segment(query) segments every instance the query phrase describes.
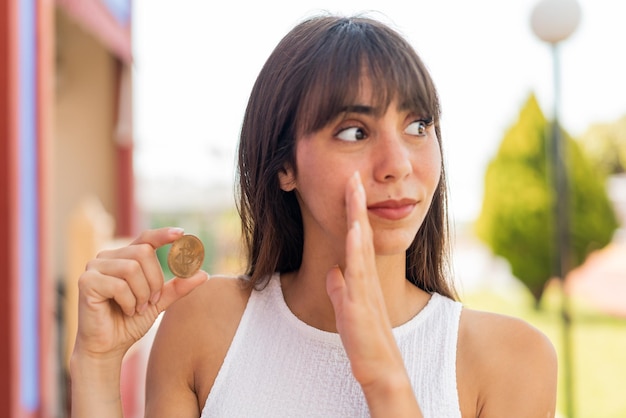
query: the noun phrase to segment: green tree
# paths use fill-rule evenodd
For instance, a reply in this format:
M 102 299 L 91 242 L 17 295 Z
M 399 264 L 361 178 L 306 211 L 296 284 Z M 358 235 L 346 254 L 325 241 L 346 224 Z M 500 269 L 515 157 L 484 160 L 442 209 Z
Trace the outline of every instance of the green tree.
M 556 196 L 552 186 L 548 155 L 550 126 L 541 110 L 534 94 L 531 94 L 520 112 L 518 120 L 507 130 L 496 155 L 489 164 L 486 172 L 483 205 L 475 226 L 478 237 L 490 247 L 493 253 L 506 259 L 509 263 L 513 273 L 531 292 L 538 308 L 546 284 L 552 274 L 553 258 L 555 254 L 554 233 L 555 223 L 553 209 Z M 589 162 L 576 142 L 563 131 L 563 140 L 567 141 L 567 168 L 569 188 L 570 228 L 573 265 L 580 265 L 591 251 L 602 247 L 609 243 L 617 226 L 615 214 L 606 194 L 604 179 L 594 173 Z
M 589 128 L 581 137 L 580 143 L 595 164 L 602 172 L 610 175 L 626 172 L 626 115 L 614 122 L 593 124 Z

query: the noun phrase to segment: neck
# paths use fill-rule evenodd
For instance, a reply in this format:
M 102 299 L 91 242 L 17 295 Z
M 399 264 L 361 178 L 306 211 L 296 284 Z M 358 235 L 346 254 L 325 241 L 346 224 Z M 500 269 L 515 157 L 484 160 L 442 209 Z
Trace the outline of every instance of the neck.
M 338 265 L 344 270 L 341 262 L 334 257 L 317 259 L 305 258 L 299 270 L 282 276 L 281 280 L 285 301 L 293 313 L 304 322 L 316 328 L 331 332 L 336 332 L 334 310 L 326 291 L 326 275 L 333 266 Z M 376 256 L 377 271 L 371 273 L 378 276 L 390 320 L 394 327 L 406 322 L 410 319 L 427 303 L 429 295 L 422 291 L 405 279 L 405 259 L 404 254 L 389 256 Z

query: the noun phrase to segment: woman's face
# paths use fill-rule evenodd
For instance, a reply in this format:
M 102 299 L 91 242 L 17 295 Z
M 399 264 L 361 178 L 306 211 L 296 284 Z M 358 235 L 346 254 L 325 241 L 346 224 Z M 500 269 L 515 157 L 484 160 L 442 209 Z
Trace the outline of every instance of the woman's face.
M 378 255 L 404 254 L 414 238 L 427 213 L 440 178 L 441 168 L 441 156 L 431 115 L 416 114 L 408 110 L 399 108 L 394 100 L 384 112 L 377 112 L 370 97 L 371 86 L 366 81 L 357 101 L 350 106 L 326 126 L 317 132 L 296 139 L 296 160 L 297 172 L 289 168 L 280 175 L 281 187 L 287 191 L 295 189 L 301 209 L 304 228 L 305 248 L 316 243 L 339 253 L 343 252 L 347 227 L 346 217 L 345 190 L 348 181 L 355 171 L 359 172 L 365 189 L 369 220 L 374 232 L 374 247 Z

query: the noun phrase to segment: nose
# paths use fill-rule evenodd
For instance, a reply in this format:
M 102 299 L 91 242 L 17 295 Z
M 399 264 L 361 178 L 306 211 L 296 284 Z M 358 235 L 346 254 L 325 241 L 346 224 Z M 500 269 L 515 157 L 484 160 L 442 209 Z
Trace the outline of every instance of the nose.
M 409 175 L 412 170 L 412 166 L 409 148 L 399 133 L 388 133 L 380 136 L 376 146 L 373 151 L 375 164 L 374 169 L 374 176 L 377 181 L 384 182 L 390 182 L 399 180 Z

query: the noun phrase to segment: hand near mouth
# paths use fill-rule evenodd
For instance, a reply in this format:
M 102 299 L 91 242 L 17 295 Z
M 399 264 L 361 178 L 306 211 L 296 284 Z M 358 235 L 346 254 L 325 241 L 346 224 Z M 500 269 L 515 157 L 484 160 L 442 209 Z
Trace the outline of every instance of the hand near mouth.
M 390 411 L 400 412 L 392 416 L 422 416 L 412 391 L 411 386 L 401 355 L 394 338 L 377 272 L 372 228 L 369 223 L 365 192 L 358 171 L 350 179 L 346 188 L 346 199 L 348 232 L 346 238 L 346 257 L 344 271 L 336 266 L 327 273 L 327 292 L 334 307 L 337 329 L 351 364 L 352 373 L 363 389 L 372 416 L 389 416 Z

